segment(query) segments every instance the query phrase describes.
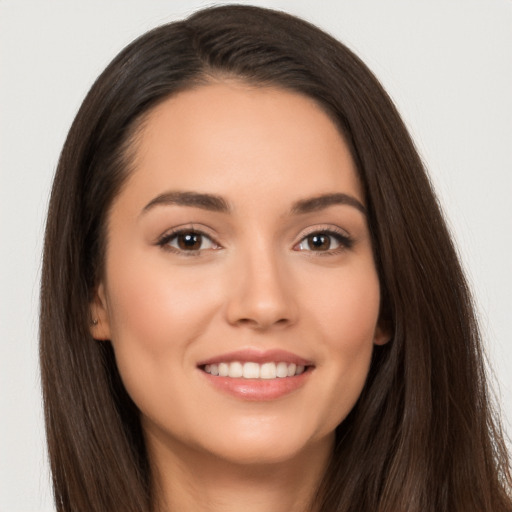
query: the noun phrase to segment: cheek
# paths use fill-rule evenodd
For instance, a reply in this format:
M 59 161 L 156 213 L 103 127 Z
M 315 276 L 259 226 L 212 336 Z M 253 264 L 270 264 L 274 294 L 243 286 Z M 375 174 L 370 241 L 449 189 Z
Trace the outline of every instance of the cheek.
M 356 387 L 361 388 L 366 378 L 373 349 L 379 313 L 380 297 L 378 280 L 374 273 L 369 272 L 354 276 L 348 276 L 336 293 L 332 293 L 330 302 L 325 305 L 326 315 L 325 336 L 332 355 L 340 367 L 340 376 L 348 375 L 352 377 Z
M 188 349 L 205 329 L 216 310 L 219 295 L 215 286 L 201 287 L 200 282 L 204 277 L 192 273 L 174 272 L 163 262 L 140 262 L 112 257 L 117 264 L 108 270 L 107 297 L 112 344 L 115 352 L 117 364 L 125 386 L 136 403 L 144 402 L 137 399 L 138 393 L 162 388 L 163 382 L 157 382 L 175 373 L 177 379 L 177 370 L 187 365 Z
M 324 396 L 329 398 L 325 401 L 321 434 L 331 431 L 344 420 L 359 398 L 367 377 L 371 360 L 379 313 L 380 291 L 377 274 L 371 265 L 363 272 L 351 272 L 323 282 L 323 292 L 319 293 L 318 286 L 310 303 L 312 319 L 321 341 L 321 356 L 318 375 L 322 375 L 322 383 Z
M 149 348 L 159 349 L 159 342 L 169 345 L 170 337 L 176 340 L 194 338 L 202 328 L 197 319 L 214 313 L 217 294 L 214 286 L 204 287 L 204 278 L 199 272 L 176 272 L 164 261 L 152 261 L 148 258 L 139 262 L 112 258 L 119 264 L 109 270 L 108 295 L 108 303 L 113 342 L 133 338 Z
M 311 298 L 309 307 L 313 313 L 327 343 L 334 350 L 337 346 L 341 351 L 358 352 L 361 345 L 368 345 L 372 346 L 378 322 L 380 303 L 380 287 L 377 275 L 372 260 L 366 264 L 362 264 L 357 267 L 352 266 L 335 272 L 309 276 L 311 281 L 307 286 L 310 291 Z

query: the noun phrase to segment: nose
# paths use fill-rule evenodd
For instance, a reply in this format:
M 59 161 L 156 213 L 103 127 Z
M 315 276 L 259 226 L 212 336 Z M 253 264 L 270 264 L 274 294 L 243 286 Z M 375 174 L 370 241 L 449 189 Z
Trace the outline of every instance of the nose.
M 294 282 L 290 270 L 286 268 L 286 262 L 271 251 L 260 248 L 256 251 L 253 245 L 253 250 L 249 251 L 242 257 L 238 258 L 231 283 L 226 312 L 228 322 L 232 325 L 243 326 L 262 331 L 272 328 L 289 326 L 297 322 L 298 312 Z

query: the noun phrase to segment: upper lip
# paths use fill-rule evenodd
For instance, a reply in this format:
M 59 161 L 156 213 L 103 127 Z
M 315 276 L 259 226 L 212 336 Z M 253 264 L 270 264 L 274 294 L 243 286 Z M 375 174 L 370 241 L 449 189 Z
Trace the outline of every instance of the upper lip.
M 271 362 L 277 362 L 294 363 L 297 365 L 308 366 L 312 366 L 313 362 L 287 351 L 278 349 L 265 350 L 251 349 L 244 349 L 222 354 L 200 361 L 197 366 L 201 366 L 214 364 L 218 364 L 222 362 L 233 362 L 237 361 L 242 363 L 247 362 L 254 362 L 260 364 Z

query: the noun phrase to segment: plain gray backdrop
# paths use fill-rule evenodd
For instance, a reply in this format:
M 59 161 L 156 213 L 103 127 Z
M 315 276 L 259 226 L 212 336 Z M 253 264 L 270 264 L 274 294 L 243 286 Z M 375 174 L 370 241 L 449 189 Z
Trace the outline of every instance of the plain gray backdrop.
M 512 308 L 512 6 L 511 0 L 349 0 L 311 1 L 251 1 L 250 3 L 286 10 L 312 21 L 349 45 L 373 70 L 397 104 L 428 167 L 451 226 L 477 300 L 482 327 L 509 433 L 512 429 L 512 345 L 509 337 Z M 66 133 L 82 99 L 95 78 L 121 48 L 137 36 L 156 25 L 179 18 L 213 2 L 146 0 L 0 0 L 0 512 L 44 512 L 53 510 L 45 450 L 37 358 L 38 293 L 44 220 L 52 177 Z

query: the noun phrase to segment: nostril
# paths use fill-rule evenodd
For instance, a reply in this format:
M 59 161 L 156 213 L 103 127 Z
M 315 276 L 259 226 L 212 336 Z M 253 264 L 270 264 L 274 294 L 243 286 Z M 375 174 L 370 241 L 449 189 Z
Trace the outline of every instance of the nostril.
M 239 318 L 236 322 L 237 325 L 250 327 L 256 329 L 266 329 L 273 326 L 284 326 L 289 323 L 289 319 L 285 318 L 280 318 L 276 320 L 266 319 Z
M 252 324 L 257 325 L 257 323 L 256 321 L 249 318 L 242 318 L 237 320 L 237 324 L 242 325 L 250 325 Z

